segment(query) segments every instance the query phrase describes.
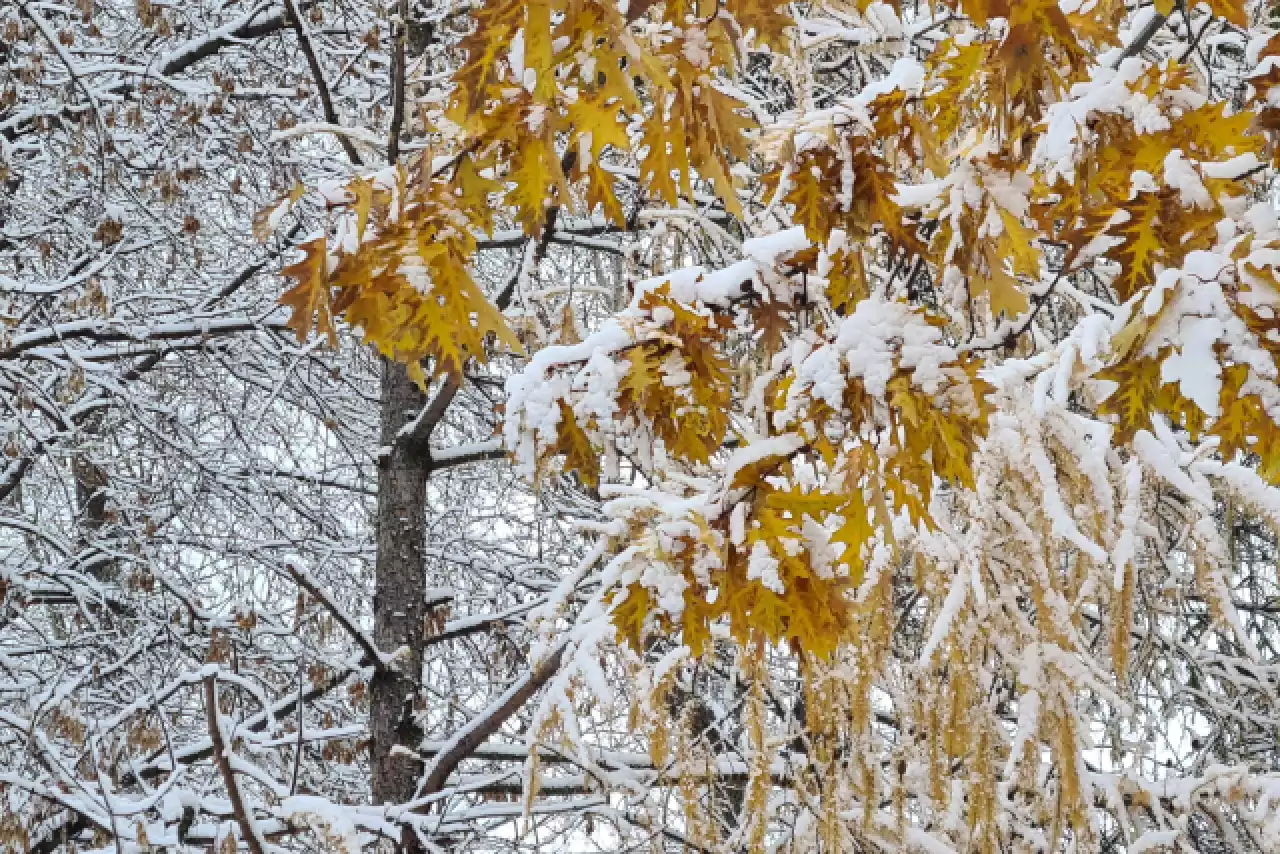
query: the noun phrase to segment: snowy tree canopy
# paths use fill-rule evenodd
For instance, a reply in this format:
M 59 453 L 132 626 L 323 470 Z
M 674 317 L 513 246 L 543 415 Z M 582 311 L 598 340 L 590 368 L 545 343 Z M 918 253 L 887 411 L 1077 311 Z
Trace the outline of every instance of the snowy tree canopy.
M 851 0 L 773 6 L 765 0 L 246 0 L 7 0 L 0 12 L 0 844 L 15 852 L 242 850 L 852 852 L 1265 852 L 1280 849 L 1280 226 L 1273 180 L 1280 162 L 1280 17 L 1261 1 Z

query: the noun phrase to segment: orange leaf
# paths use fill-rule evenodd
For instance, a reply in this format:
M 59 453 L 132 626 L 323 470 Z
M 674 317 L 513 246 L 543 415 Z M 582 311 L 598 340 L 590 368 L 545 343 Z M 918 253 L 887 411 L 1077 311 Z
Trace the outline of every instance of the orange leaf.
M 327 335 L 331 346 L 336 346 L 336 329 L 334 324 L 327 266 L 327 242 L 324 236 L 298 246 L 304 253 L 304 258 L 280 271 L 284 276 L 293 280 L 297 283 L 280 297 L 279 303 L 290 308 L 292 313 L 287 326 L 295 331 L 300 342 L 305 342 L 314 325 L 316 330 Z

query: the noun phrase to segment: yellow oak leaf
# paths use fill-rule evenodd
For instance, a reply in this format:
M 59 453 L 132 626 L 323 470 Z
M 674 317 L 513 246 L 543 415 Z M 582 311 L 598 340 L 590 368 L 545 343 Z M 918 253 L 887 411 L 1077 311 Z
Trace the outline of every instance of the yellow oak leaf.
M 974 297 L 986 295 L 992 316 L 998 316 L 1003 313 L 1010 318 L 1016 317 L 1029 310 L 1029 301 L 1017 279 L 1006 270 L 1003 259 L 989 249 L 984 258 L 985 269 L 972 275 L 969 280 L 971 292 Z
M 641 160 L 641 179 L 651 193 L 673 207 L 677 204 L 679 190 L 687 179 L 687 150 L 684 144 L 682 123 L 669 123 L 656 112 L 645 122 L 641 144 L 646 151 Z M 686 168 L 680 169 L 682 160 Z M 677 180 L 683 183 L 678 189 Z
M 527 235 L 536 236 L 540 234 L 546 222 L 546 209 L 555 202 L 554 191 L 565 182 L 552 140 L 545 136 L 531 136 L 526 138 L 514 156 L 514 165 L 508 177 L 511 185 L 506 194 L 506 202 L 516 209 L 516 218 Z
M 525 65 L 524 72 L 525 81 L 531 74 L 536 76 L 532 93 L 535 100 L 545 105 L 556 94 L 556 82 L 553 63 L 554 51 L 551 28 L 552 8 L 549 0 L 524 0 L 526 15 L 524 34 L 525 47 L 524 56 Z
M 738 23 L 744 33 L 753 32 L 757 43 L 766 45 L 777 53 L 786 54 L 789 48 L 789 39 L 786 31 L 795 24 L 785 5 L 774 0 L 726 0 L 725 7 Z
M 1110 381 L 1116 384 L 1116 388 L 1100 407 L 1101 413 L 1119 415 L 1122 436 L 1129 437 L 1139 429 L 1145 429 L 1150 423 L 1150 418 L 1155 405 L 1160 383 L 1160 358 L 1140 358 L 1119 363 L 1098 373 L 1098 379 Z
M 357 220 L 356 234 L 359 238 L 363 239 L 368 223 L 373 200 L 374 188 L 371 182 L 360 177 L 356 177 L 347 185 L 347 189 L 354 198 L 353 207 Z
M 314 326 L 317 331 L 327 335 L 331 346 L 336 346 L 336 331 L 331 303 L 328 271 L 327 242 L 323 236 L 298 246 L 305 253 L 302 259 L 282 270 L 281 274 L 297 283 L 280 297 L 279 303 L 293 310 L 287 326 L 295 332 L 300 342 L 305 341 Z
M 1036 237 L 1033 231 L 1024 225 L 1014 214 L 1002 207 L 998 207 L 999 213 L 1003 227 L 1000 243 L 1001 254 L 1010 260 L 1012 272 L 1016 275 L 1037 278 L 1040 273 L 1040 258 L 1036 246 Z
M 853 309 L 858 301 L 867 297 L 871 291 L 863 257 L 863 251 L 861 247 L 850 249 L 841 249 L 831 258 L 832 267 L 828 274 L 826 291 L 828 300 L 834 310 L 840 314 L 846 314 Z
M 645 628 L 653 608 L 652 598 L 647 588 L 639 584 L 632 584 L 625 590 L 625 599 L 613 605 L 611 615 L 612 621 L 618 634 L 635 649 L 641 649 Z
M 1166 244 L 1165 235 L 1160 227 L 1159 218 L 1162 207 L 1161 202 L 1156 193 L 1140 193 L 1133 201 L 1123 206 L 1129 217 L 1127 221 L 1111 228 L 1110 232 L 1123 239 L 1112 255 L 1121 265 L 1121 270 L 1113 284 L 1122 299 L 1126 300 L 1141 288 L 1154 280 L 1154 267 L 1157 262 L 1164 259 Z
M 614 177 L 600 166 L 598 162 L 593 160 L 587 167 L 588 182 L 586 199 L 589 210 L 594 210 L 597 206 L 601 208 L 608 222 L 621 229 L 626 227 L 626 216 L 622 206 L 614 191 Z
M 782 200 L 794 208 L 793 220 L 805 228 L 806 235 L 813 243 L 826 243 L 835 226 L 836 206 L 836 196 L 832 189 L 839 186 L 840 165 L 831 151 L 823 150 L 804 155 L 797 164 L 796 169 L 787 177 L 788 189 Z M 776 184 L 783 176 L 779 173 L 771 179 Z
M 653 344 L 643 344 L 627 350 L 625 355 L 628 362 L 628 369 L 619 383 L 619 407 L 624 412 L 648 412 L 646 401 L 656 392 L 663 387 L 658 369 L 664 357 L 658 353 L 657 346 Z
M 492 234 L 494 206 L 490 202 L 490 196 L 502 190 L 502 183 L 483 173 L 492 170 L 492 163 L 477 162 L 475 158 L 469 155 L 460 159 L 453 177 L 453 185 L 456 189 L 455 197 L 459 208 L 468 212 L 473 224 L 486 234 Z
M 557 429 L 557 440 L 550 450 L 551 455 L 560 454 L 564 456 L 566 469 L 575 472 L 586 486 L 593 488 L 598 485 L 600 473 L 600 456 L 584 430 L 578 423 L 572 409 L 563 401 L 559 401 L 560 419 Z
M 583 93 L 566 108 L 566 118 L 575 131 L 571 145 L 575 151 L 580 149 L 579 138 L 589 134 L 592 159 L 597 161 L 609 146 L 621 151 L 630 151 L 630 141 L 626 131 L 627 120 L 619 104 L 602 93 Z
M 524 18 L 525 10 L 523 0 L 498 0 L 478 6 L 475 12 L 475 27 L 460 43 L 459 48 L 466 56 L 466 61 L 454 76 L 455 88 L 449 111 L 449 117 L 460 126 L 469 129 L 479 129 L 483 123 L 483 106 L 491 83 L 495 80 L 499 64 L 507 58 L 511 41 Z
M 796 488 L 770 491 L 765 497 L 764 504 L 770 509 L 786 515 L 797 521 L 807 515 L 815 520 L 819 520 L 843 506 L 846 501 L 843 496 L 816 490 L 807 491 Z

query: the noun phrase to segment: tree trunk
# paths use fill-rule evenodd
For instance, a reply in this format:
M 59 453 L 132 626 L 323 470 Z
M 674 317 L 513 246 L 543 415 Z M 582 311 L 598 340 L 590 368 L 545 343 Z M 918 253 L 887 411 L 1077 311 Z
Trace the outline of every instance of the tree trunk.
M 381 400 L 381 434 L 379 456 L 374 609 L 374 640 L 382 654 L 395 653 L 394 665 L 376 673 L 370 687 L 371 791 L 374 804 L 403 803 L 412 798 L 421 767 L 415 753 L 424 733 L 414 720 L 422 677 L 426 613 L 425 588 L 426 490 L 430 461 L 417 442 L 404 440 L 400 432 L 423 411 L 427 398 L 409 378 L 405 366 L 386 359 L 382 361 Z M 392 116 L 387 154 L 389 164 L 398 163 L 400 136 L 404 129 L 406 88 L 406 23 L 411 19 L 409 0 L 398 0 L 396 6 L 401 23 L 392 31 Z M 406 826 L 400 850 L 416 854 L 421 848 L 415 835 Z
M 423 734 L 413 719 L 422 667 L 425 606 L 425 568 L 424 564 L 426 496 L 429 460 L 425 454 L 413 450 L 412 443 L 396 440 L 402 428 L 421 411 L 426 398 L 407 376 L 404 366 L 384 360 L 382 366 L 381 431 L 376 528 L 376 575 L 374 601 L 374 639 L 384 655 L 398 652 L 393 667 L 377 673 L 371 683 L 370 704 L 372 797 L 375 804 L 402 803 L 412 798 L 420 765 L 413 755 Z M 410 749 L 397 755 L 397 745 Z

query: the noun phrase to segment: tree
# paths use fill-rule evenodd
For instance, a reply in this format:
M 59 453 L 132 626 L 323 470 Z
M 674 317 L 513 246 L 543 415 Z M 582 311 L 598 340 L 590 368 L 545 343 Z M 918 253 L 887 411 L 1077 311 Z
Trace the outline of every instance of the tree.
M 765 845 L 782 810 L 798 812 L 823 845 L 1034 847 L 1167 844 L 1204 834 L 1259 849 L 1275 843 L 1255 809 L 1276 783 L 1269 760 L 1205 767 L 1203 743 L 1234 740 L 1223 717 L 1245 681 L 1265 686 L 1270 634 L 1241 613 L 1265 613 L 1274 583 L 1242 570 L 1236 552 L 1241 523 L 1257 535 L 1276 522 L 1273 321 L 1275 214 L 1266 194 L 1270 78 L 1279 42 L 1249 23 L 1266 11 L 1227 1 L 1196 6 L 975 2 L 929 10 L 876 3 L 793 19 L 766 5 L 658 3 L 633 11 L 604 3 L 486 3 L 431 125 L 439 130 L 428 155 L 335 201 L 329 233 L 309 243 L 287 299 L 298 332 L 342 314 L 374 345 L 447 390 L 497 346 L 519 353 L 507 326 L 465 272 L 478 233 L 493 230 L 492 198 L 535 240 L 575 203 L 618 231 L 634 227 L 617 193 L 620 180 L 692 224 L 688 240 L 648 242 L 653 276 L 635 282 L 630 304 L 579 342 L 540 348 L 506 386 L 504 441 L 530 478 L 564 470 L 606 499 L 602 547 L 610 554 L 571 637 L 621 636 L 620 655 L 648 688 L 650 750 L 692 807 L 684 828 L 697 845 Z M 699 829 L 700 801 L 683 750 L 667 753 L 672 710 L 659 699 L 730 642 L 745 731 L 747 790 L 738 821 Z M 545 700 L 541 727 L 582 750 L 579 691 L 597 692 L 591 656 L 576 650 Z M 772 111 L 741 84 L 755 45 L 775 49 L 770 72 L 790 84 L 791 110 Z M 1193 746 L 1146 746 L 1151 717 L 1175 710 Z M 788 658 L 805 697 L 803 717 L 767 699 L 786 666 Z M 1162 682 L 1193 678 L 1197 700 L 1163 702 Z M 864 77 L 855 95 L 832 94 L 827 82 L 852 66 Z M 850 42 L 898 55 L 880 75 Z M 1219 796 L 1182 802 L 1161 795 L 1172 783 Z M 792 766 L 776 749 L 794 735 L 802 742 Z
M 3 588 L 0 821 L 6 846 L 43 851 L 97 844 L 224 847 L 248 839 L 234 804 L 271 845 L 296 838 L 313 845 L 311 802 L 369 802 L 369 686 L 387 666 L 372 639 L 379 431 L 379 364 L 359 348 L 298 347 L 275 303 L 280 287 L 270 276 L 308 221 L 288 222 L 258 250 L 253 215 L 304 177 L 313 182 L 386 157 L 387 143 L 326 134 L 342 118 L 355 126 L 385 128 L 393 76 L 386 60 L 395 33 L 374 4 L 225 4 L 220 1 L 179 7 L 129 3 L 21 4 L 0 7 L 0 150 L 6 191 L 0 194 L 0 385 L 0 584 Z M 433 433 L 441 456 L 433 462 L 419 582 L 426 587 L 429 737 L 439 746 L 518 677 L 527 643 L 523 621 L 582 548 L 549 513 L 555 493 L 535 497 L 494 461 L 486 392 L 467 389 Z M 406 44 L 412 62 L 422 63 L 424 25 L 414 20 Z M 451 813 L 443 834 L 469 829 L 466 809 Z M 398 830 L 374 815 L 359 827 L 398 837 Z M 458 26 L 444 9 L 433 27 Z M 487 252 L 505 257 L 508 245 L 496 240 Z
M 12 393 L 4 565 L 4 827 L 13 845 L 286 847 L 384 845 L 461 850 L 655 847 L 673 850 L 1269 850 L 1276 846 L 1276 533 L 1275 394 L 1271 83 L 1280 51 L 1258 3 L 1004 3 L 702 4 L 553 1 L 450 8 L 311 3 L 197 8 L 17 5 L 0 127 L 16 188 L 5 214 L 4 283 L 18 327 L 2 357 Z M 170 119 L 227 160 L 201 164 L 204 177 L 276 185 L 255 229 L 286 262 L 289 343 L 246 239 L 246 204 L 155 180 L 124 216 L 82 210 L 141 180 L 91 176 L 127 169 Z M 117 259 L 180 245 L 181 273 Z M 96 115 L 138 100 L 147 138 Z M 113 278 L 107 306 L 96 305 L 81 263 Z M 184 245 L 165 195 L 197 212 Z M 210 109 L 219 89 L 244 106 L 234 119 Z M 381 353 L 378 365 L 349 344 L 348 327 Z M 209 291 L 240 304 L 210 318 Z M 266 144 L 226 146 L 245 125 Z M 51 281 L 75 300 L 42 297 Z

